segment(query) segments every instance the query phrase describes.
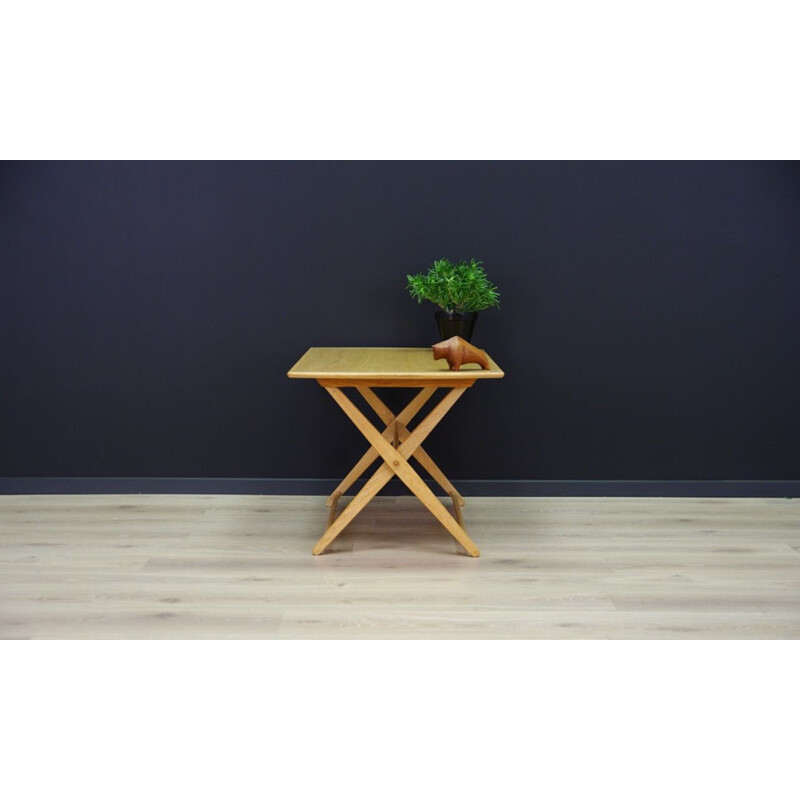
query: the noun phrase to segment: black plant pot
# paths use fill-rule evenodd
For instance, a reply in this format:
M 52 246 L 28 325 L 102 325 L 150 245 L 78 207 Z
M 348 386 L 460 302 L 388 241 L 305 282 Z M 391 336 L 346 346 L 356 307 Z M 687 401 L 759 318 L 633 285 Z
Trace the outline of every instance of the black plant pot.
M 441 339 L 445 340 L 457 335 L 469 342 L 471 338 L 478 312 L 470 312 L 464 313 L 441 310 L 434 313 L 438 324 Z

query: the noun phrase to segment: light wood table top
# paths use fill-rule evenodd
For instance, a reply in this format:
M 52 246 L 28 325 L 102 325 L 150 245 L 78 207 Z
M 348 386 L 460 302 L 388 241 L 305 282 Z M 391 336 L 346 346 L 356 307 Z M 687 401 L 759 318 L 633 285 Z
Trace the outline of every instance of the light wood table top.
M 400 382 L 451 384 L 470 383 L 476 379 L 487 378 L 501 378 L 505 375 L 498 365 L 489 357 L 490 370 L 482 370 L 478 364 L 464 364 L 459 371 L 450 371 L 446 360 L 434 360 L 431 348 L 389 347 L 311 347 L 288 372 L 288 377 L 314 379 L 321 381 L 356 381 L 376 385 Z

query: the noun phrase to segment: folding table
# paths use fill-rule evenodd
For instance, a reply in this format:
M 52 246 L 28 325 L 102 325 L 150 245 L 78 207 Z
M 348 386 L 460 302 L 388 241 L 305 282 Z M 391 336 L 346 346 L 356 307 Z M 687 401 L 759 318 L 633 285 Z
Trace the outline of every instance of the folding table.
M 479 550 L 465 531 L 460 506 L 464 505 L 464 499 L 423 448 L 422 443 L 464 392 L 478 380 L 503 378 L 504 373 L 490 357 L 490 369 L 484 370 L 475 364 L 464 364 L 459 371 L 450 371 L 445 360 L 435 361 L 430 348 L 311 347 L 287 373 L 290 378 L 314 379 L 325 389 L 367 440 L 370 447 L 325 502 L 330 511 L 326 530 L 312 550 L 313 555 L 320 555 L 393 476 L 397 476 L 471 556 L 479 557 Z M 396 415 L 373 391 L 379 387 L 417 387 L 420 392 Z M 337 505 L 341 495 L 380 457 L 384 461 L 337 517 Z M 450 497 L 453 505 L 452 515 L 409 463 L 412 456 Z M 355 388 L 385 425 L 382 431 L 375 427 L 343 391 L 349 388 Z M 412 432 L 407 426 L 434 393 L 440 388 L 448 391 Z

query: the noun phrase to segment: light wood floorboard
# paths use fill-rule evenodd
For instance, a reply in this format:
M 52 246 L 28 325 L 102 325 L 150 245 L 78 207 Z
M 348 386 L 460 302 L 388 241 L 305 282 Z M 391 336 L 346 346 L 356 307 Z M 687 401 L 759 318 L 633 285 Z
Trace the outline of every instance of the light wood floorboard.
M 800 639 L 800 499 L 572 498 L 468 498 L 463 511 L 466 528 L 483 553 L 472 559 L 413 497 L 377 497 L 321 557 L 309 553 L 326 525 L 328 512 L 323 497 L 168 495 L 0 496 L 0 639 Z

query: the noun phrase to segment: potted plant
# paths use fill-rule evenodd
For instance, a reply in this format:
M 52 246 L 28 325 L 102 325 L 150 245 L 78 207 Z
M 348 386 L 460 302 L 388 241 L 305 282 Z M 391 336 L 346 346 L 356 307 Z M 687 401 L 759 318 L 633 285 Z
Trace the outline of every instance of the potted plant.
M 453 263 L 446 259 L 440 259 L 433 262 L 426 273 L 407 275 L 407 288 L 412 297 L 418 301 L 429 300 L 442 308 L 435 315 L 442 340 L 457 335 L 470 342 L 478 311 L 491 307 L 499 306 L 499 294 L 496 287 L 488 279 L 480 262 L 473 260 Z

